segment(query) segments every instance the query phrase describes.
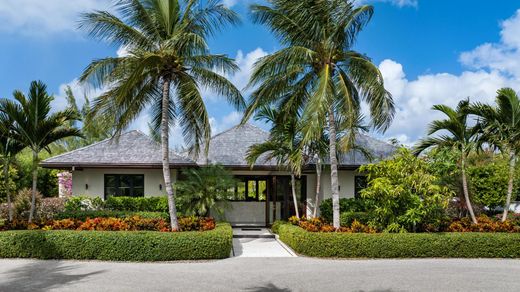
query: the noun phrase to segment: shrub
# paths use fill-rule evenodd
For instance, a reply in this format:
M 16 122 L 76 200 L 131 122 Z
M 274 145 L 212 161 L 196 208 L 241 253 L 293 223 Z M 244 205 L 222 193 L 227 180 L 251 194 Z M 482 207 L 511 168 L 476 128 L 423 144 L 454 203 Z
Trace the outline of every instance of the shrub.
M 340 225 L 346 227 L 350 227 L 353 222 L 356 221 L 361 222 L 359 223 L 367 224 L 370 218 L 369 214 L 366 212 L 356 212 L 348 211 L 350 212 L 345 212 L 341 213 L 340 218 Z
M 345 212 L 365 212 L 369 206 L 368 205 L 368 201 L 362 199 L 350 198 L 340 198 L 340 213 Z M 332 199 L 330 198 L 322 201 L 320 205 L 320 216 L 327 222 L 332 222 Z
M 16 193 L 13 199 L 13 219 L 18 220 L 27 220 L 29 216 L 31 206 L 32 194 L 32 189 L 25 188 Z M 35 210 L 40 210 L 40 204 L 42 199 L 42 195 L 38 192 L 36 192 Z M 35 214 L 36 219 L 37 218 L 38 214 Z
M 469 218 L 465 217 L 459 220 L 454 220 L 447 228 L 447 232 L 520 232 L 520 225 L 518 220 L 512 219 L 515 217 L 509 217 L 510 219 L 503 222 L 498 218 L 492 218 L 482 215 L 477 218 L 478 224 L 473 224 Z
M 42 199 L 39 207 L 36 212 L 37 216 L 40 220 L 46 220 L 53 219 L 56 215 L 62 213 L 63 211 L 64 213 L 66 200 L 68 199 L 55 197 L 56 198 L 44 198 Z
M 96 217 L 105 218 L 110 217 L 117 218 L 121 218 L 137 216 L 148 219 L 160 219 L 169 220 L 169 214 L 162 212 L 141 212 L 119 211 L 102 210 L 98 211 L 84 211 L 62 212 L 55 215 L 54 219 L 58 220 L 67 218 L 72 219 L 85 221 L 88 218 L 98 218 Z
M 78 196 L 74 196 L 76 197 L 71 197 L 67 199 L 64 206 L 65 210 L 70 212 L 75 211 L 87 211 L 98 210 L 103 209 L 104 203 L 102 199 L 98 197 Z
M 434 257 L 447 258 L 520 258 L 520 234 L 502 233 L 493 234 L 489 233 L 386 233 L 371 234 L 357 233 L 318 233 L 308 232 L 299 227 L 288 224 L 279 224 L 277 229 L 281 240 L 297 252 L 306 256 L 323 257 L 358 258 L 430 258 Z
M 147 212 L 168 212 L 168 200 L 166 196 L 159 197 L 110 197 L 106 200 L 104 205 L 105 209 L 119 211 Z
M 133 261 L 162 261 L 208 259 L 219 259 L 229 257 L 232 245 L 232 230 L 229 224 L 219 223 L 214 230 L 203 232 L 181 232 L 177 233 L 153 232 L 146 231 L 138 232 L 70 231 L 53 231 L 32 230 L 0 232 L 0 258 L 7 258 L 69 259 L 86 260 Z

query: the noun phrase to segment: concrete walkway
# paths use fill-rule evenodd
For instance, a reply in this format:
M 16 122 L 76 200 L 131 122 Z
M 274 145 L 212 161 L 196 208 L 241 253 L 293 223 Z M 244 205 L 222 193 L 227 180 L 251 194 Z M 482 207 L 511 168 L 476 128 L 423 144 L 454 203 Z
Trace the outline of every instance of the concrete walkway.
M 233 228 L 233 247 L 232 256 L 237 257 L 264 257 L 268 258 L 275 257 L 296 257 L 296 254 L 288 247 L 276 238 L 274 234 L 271 233 L 269 229 L 263 228 Z
M 294 258 L 233 258 L 215 261 L 182 262 L 170 263 L 129 263 L 82 261 L 0 260 L 0 291 L 72 291 L 76 292 L 109 291 L 236 291 L 421 291 L 520 291 L 520 260 L 473 259 L 469 260 L 459 259 L 377 260 L 331 260 L 296 257 Z

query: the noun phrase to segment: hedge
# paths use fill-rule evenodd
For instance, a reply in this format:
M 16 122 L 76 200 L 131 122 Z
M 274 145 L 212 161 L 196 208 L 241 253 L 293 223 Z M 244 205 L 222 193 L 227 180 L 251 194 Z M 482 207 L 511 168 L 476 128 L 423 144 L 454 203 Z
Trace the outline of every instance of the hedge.
M 157 232 L 91 231 L 69 231 L 61 230 L 53 231 L 31 230 L 0 232 L 0 258 L 22 258 L 55 259 L 94 260 L 119 261 L 162 261 L 229 258 L 232 246 L 232 230 L 229 224 L 220 222 L 214 230 L 201 232 L 181 232 L 175 233 Z
M 358 258 L 491 258 L 520 258 L 520 234 L 516 233 L 399 233 L 380 233 L 376 234 L 354 233 L 326 233 L 308 232 L 297 226 L 277 223 L 276 228 L 281 240 L 299 254 L 315 257 Z
M 149 219 L 162 219 L 169 220 L 169 214 L 164 212 L 143 212 L 121 211 L 101 210 L 99 211 L 67 211 L 56 214 L 54 217 L 55 220 L 68 219 L 74 219 L 84 221 L 88 218 L 99 218 L 97 217 L 106 218 L 112 217 L 115 218 L 124 218 L 134 216 L 138 216 L 142 218 Z

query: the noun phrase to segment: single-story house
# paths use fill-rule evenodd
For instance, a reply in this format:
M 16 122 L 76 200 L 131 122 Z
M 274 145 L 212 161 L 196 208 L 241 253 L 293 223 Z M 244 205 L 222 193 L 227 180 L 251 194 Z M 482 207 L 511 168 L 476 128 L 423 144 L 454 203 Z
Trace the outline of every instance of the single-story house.
M 183 169 L 209 164 L 221 164 L 232 172 L 238 180 L 235 190 L 237 199 L 231 202 L 231 207 L 225 214 L 225 219 L 233 224 L 262 225 L 269 225 L 277 219 L 286 219 L 295 213 L 290 184 L 290 173 L 279 168 L 274 161 L 261 157 L 253 167 L 248 166 L 245 158 L 248 148 L 252 145 L 266 141 L 269 137 L 269 133 L 251 124 L 240 125 L 211 137 L 207 159 L 201 154 L 196 162 L 186 154 L 170 151 L 170 163 L 172 182 L 177 181 Z M 160 145 L 151 138 L 139 131 L 130 131 L 112 139 L 109 139 L 41 161 L 41 167 L 68 170 L 72 172 L 72 193 L 76 196 L 81 195 L 105 198 L 112 196 L 164 196 L 165 192 L 162 171 L 162 163 Z M 363 187 L 365 182 L 364 176 L 356 171 L 360 166 L 369 162 L 361 153 L 353 152 L 340 156 L 339 174 L 340 197 L 355 197 Z M 316 173 L 315 166 L 309 165 L 297 181 L 296 188 L 302 214 L 309 212 L 314 203 L 316 184 Z M 374 160 L 379 160 L 388 157 L 394 153 L 396 148 L 390 144 L 365 135 L 359 135 L 357 143 L 369 150 Z M 320 201 L 331 196 L 330 177 L 330 167 L 326 164 L 322 173 Z

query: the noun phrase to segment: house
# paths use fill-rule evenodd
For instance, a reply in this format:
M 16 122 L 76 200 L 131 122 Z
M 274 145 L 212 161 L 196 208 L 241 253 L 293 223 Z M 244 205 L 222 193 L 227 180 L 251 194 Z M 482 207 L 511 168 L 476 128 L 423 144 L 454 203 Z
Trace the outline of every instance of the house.
M 183 154 L 170 151 L 170 163 L 172 182 L 176 181 L 183 169 L 209 164 L 221 164 L 232 172 L 238 180 L 235 190 L 236 200 L 231 202 L 231 207 L 225 214 L 225 219 L 233 224 L 268 225 L 278 219 L 286 219 L 294 214 L 289 172 L 281 170 L 274 161 L 262 156 L 252 168 L 245 161 L 246 152 L 251 145 L 263 142 L 269 138 L 269 133 L 251 124 L 234 127 L 211 138 L 207 157 L 201 155 L 196 161 Z M 130 131 L 112 139 L 108 139 L 79 149 L 44 160 L 40 165 L 45 168 L 66 169 L 72 171 L 72 194 L 106 198 L 110 196 L 165 196 L 163 181 L 160 145 L 148 136 L 138 131 Z M 340 156 L 339 175 L 340 197 L 348 198 L 356 196 L 365 184 L 364 176 L 356 171 L 360 166 L 369 162 L 361 153 L 353 152 Z M 316 187 L 316 175 L 315 166 L 309 165 L 304 169 L 303 173 L 296 183 L 296 187 L 300 213 L 305 213 L 313 205 Z M 385 159 L 394 153 L 396 147 L 365 135 L 359 135 L 356 142 L 371 152 L 373 160 Z M 325 161 L 321 181 L 321 190 L 320 201 L 330 196 L 330 169 Z

